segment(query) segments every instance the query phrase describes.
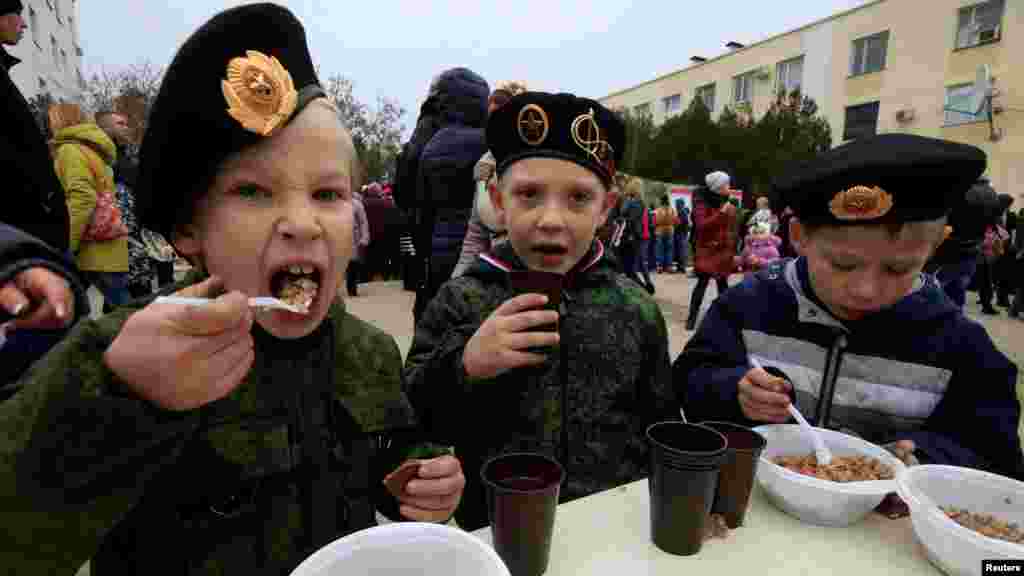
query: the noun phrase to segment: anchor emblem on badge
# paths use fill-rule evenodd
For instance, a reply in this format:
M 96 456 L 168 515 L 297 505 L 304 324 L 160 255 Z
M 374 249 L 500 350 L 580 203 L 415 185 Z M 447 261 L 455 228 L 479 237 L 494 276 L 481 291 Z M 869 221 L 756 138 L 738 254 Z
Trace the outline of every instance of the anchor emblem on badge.
M 610 144 L 606 141 L 601 139 L 601 131 L 594 117 L 594 111 L 592 107 L 587 113 L 577 116 L 572 123 L 570 132 L 575 143 L 585 152 L 599 164 L 604 164 L 609 156 Z

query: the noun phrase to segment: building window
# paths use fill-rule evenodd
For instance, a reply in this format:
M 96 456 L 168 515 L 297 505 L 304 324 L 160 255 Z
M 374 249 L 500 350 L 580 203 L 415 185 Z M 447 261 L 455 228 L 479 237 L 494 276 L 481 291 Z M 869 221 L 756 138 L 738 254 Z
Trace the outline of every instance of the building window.
M 846 107 L 845 112 L 845 120 L 843 138 L 845 140 L 853 140 L 859 138 L 875 135 L 877 132 L 877 122 L 879 111 L 879 102 L 873 102 L 871 103 Z
M 1004 10 L 1005 0 L 990 0 L 988 1 L 959 9 L 958 16 L 958 24 L 956 40 L 956 48 L 960 49 L 994 42 L 999 40 L 1001 35 L 1001 21 Z
M 29 24 L 31 31 L 33 41 L 39 50 L 42 50 L 41 44 L 39 38 L 38 18 L 35 10 L 30 6 L 28 10 L 29 16 Z
M 59 51 L 56 38 L 52 34 L 50 38 L 51 42 L 52 57 L 55 65 L 59 68 L 61 64 L 59 57 Z
M 712 113 L 715 109 L 715 84 L 709 84 L 697 88 L 696 97 L 701 100 L 706 108 Z
M 782 92 L 786 94 L 801 90 L 804 58 L 801 57 L 781 62 L 777 65 L 776 84 L 776 92 Z
M 54 0 L 55 4 L 54 6 L 56 15 L 56 19 L 60 25 L 61 23 L 62 25 L 62 18 L 60 6 L 60 0 Z
M 651 115 L 651 107 L 650 102 L 645 103 L 634 106 L 633 111 L 634 115 L 639 117 Z
M 38 81 L 40 91 L 45 91 L 47 86 L 47 84 L 46 80 L 39 76 Z
M 68 69 L 68 60 L 66 51 L 62 48 L 60 52 L 61 54 L 61 60 L 63 69 Z
M 74 21 L 73 17 L 69 16 L 68 19 L 68 26 L 71 31 L 72 39 L 73 43 L 77 46 L 79 45 L 78 31 L 74 25 Z
M 751 103 L 753 98 L 753 93 L 754 77 L 753 73 L 748 73 L 734 77 L 734 103 Z
M 46 0 L 47 5 L 50 9 L 52 12 L 54 9 L 54 7 L 53 0 Z
M 973 84 L 965 84 L 954 86 L 946 87 L 945 95 L 944 118 L 944 125 L 951 126 L 979 121 L 979 117 L 973 113 L 976 112 L 972 108 L 974 93 L 974 88 Z
M 886 31 L 853 41 L 851 58 L 851 76 L 877 72 L 885 69 L 887 46 L 890 32 Z
M 662 99 L 664 113 L 667 115 L 678 113 L 681 109 L 681 94 L 676 94 Z

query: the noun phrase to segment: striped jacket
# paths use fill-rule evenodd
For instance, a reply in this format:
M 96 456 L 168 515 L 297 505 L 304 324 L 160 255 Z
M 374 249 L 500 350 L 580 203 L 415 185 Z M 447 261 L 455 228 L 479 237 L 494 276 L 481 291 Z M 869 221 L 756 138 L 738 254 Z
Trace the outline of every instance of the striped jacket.
M 990 470 L 1021 478 L 1021 450 L 1017 430 L 1021 410 L 1015 394 L 1017 367 L 996 349 L 982 325 L 968 319 L 948 300 L 932 276 L 922 274 L 913 292 L 890 308 L 856 322 L 842 322 L 834 318 L 811 292 L 805 259 L 780 261 L 747 279 L 714 302 L 699 329 L 674 364 L 674 383 L 690 420 L 725 419 L 754 426 L 741 412 L 737 399 L 737 383 L 749 369 L 748 355 L 782 370 L 793 381 L 797 408 L 818 420 L 825 411 L 829 427 L 845 429 L 878 444 L 907 438 L 917 443 L 917 455 L 924 463 L 949 464 Z M 822 395 L 833 402 L 818 402 Z

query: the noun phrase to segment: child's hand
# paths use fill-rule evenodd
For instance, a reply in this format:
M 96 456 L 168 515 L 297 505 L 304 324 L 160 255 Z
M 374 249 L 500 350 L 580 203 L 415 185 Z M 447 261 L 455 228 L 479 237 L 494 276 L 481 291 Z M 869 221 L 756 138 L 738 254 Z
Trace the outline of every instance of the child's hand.
M 163 408 L 171 410 L 187 410 L 197 408 L 226 396 L 237 387 L 248 373 L 254 361 L 254 343 L 250 333 L 253 317 L 244 294 L 232 291 L 203 306 L 184 306 L 169 304 L 152 304 L 129 317 L 104 356 L 105 363 L 124 384 L 139 396 Z M 191 286 L 174 295 L 187 297 L 211 297 L 221 283 L 220 279 L 213 277 L 197 285 Z
M 790 400 L 788 393 L 791 389 L 791 384 L 783 378 L 772 375 L 760 369 L 752 369 L 741 379 L 738 385 L 738 401 L 744 415 L 751 420 L 760 422 L 779 423 L 786 423 L 790 417 L 788 410 Z
M 399 499 L 401 515 L 407 519 L 423 522 L 445 522 L 453 515 L 461 499 L 465 483 L 460 461 L 450 454 L 433 459 L 421 461 L 416 476 L 405 485 L 405 490 Z
M 20 329 L 54 330 L 66 327 L 75 317 L 75 298 L 66 280 L 59 275 L 46 268 L 36 267 L 22 271 L 11 281 L 0 286 L 0 305 L 7 312 L 16 318 L 10 327 L 15 330 Z
M 522 351 L 529 348 L 553 346 L 559 342 L 559 334 L 555 332 L 528 332 L 533 328 L 558 322 L 558 312 L 551 310 L 531 310 L 545 305 L 549 299 L 544 295 L 531 293 L 517 296 L 506 301 L 490 315 L 470 339 L 463 353 L 462 362 L 467 375 L 474 378 L 492 378 L 510 369 L 544 363 L 545 355 Z

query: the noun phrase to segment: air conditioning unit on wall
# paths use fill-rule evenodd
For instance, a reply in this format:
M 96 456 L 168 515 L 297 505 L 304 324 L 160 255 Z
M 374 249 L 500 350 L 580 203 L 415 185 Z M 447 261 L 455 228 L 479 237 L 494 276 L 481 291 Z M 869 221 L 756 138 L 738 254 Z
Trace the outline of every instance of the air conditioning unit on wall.
M 905 108 L 907 109 L 902 109 L 896 112 L 896 119 L 898 122 L 905 123 L 913 121 L 915 117 L 915 112 L 913 108 Z

